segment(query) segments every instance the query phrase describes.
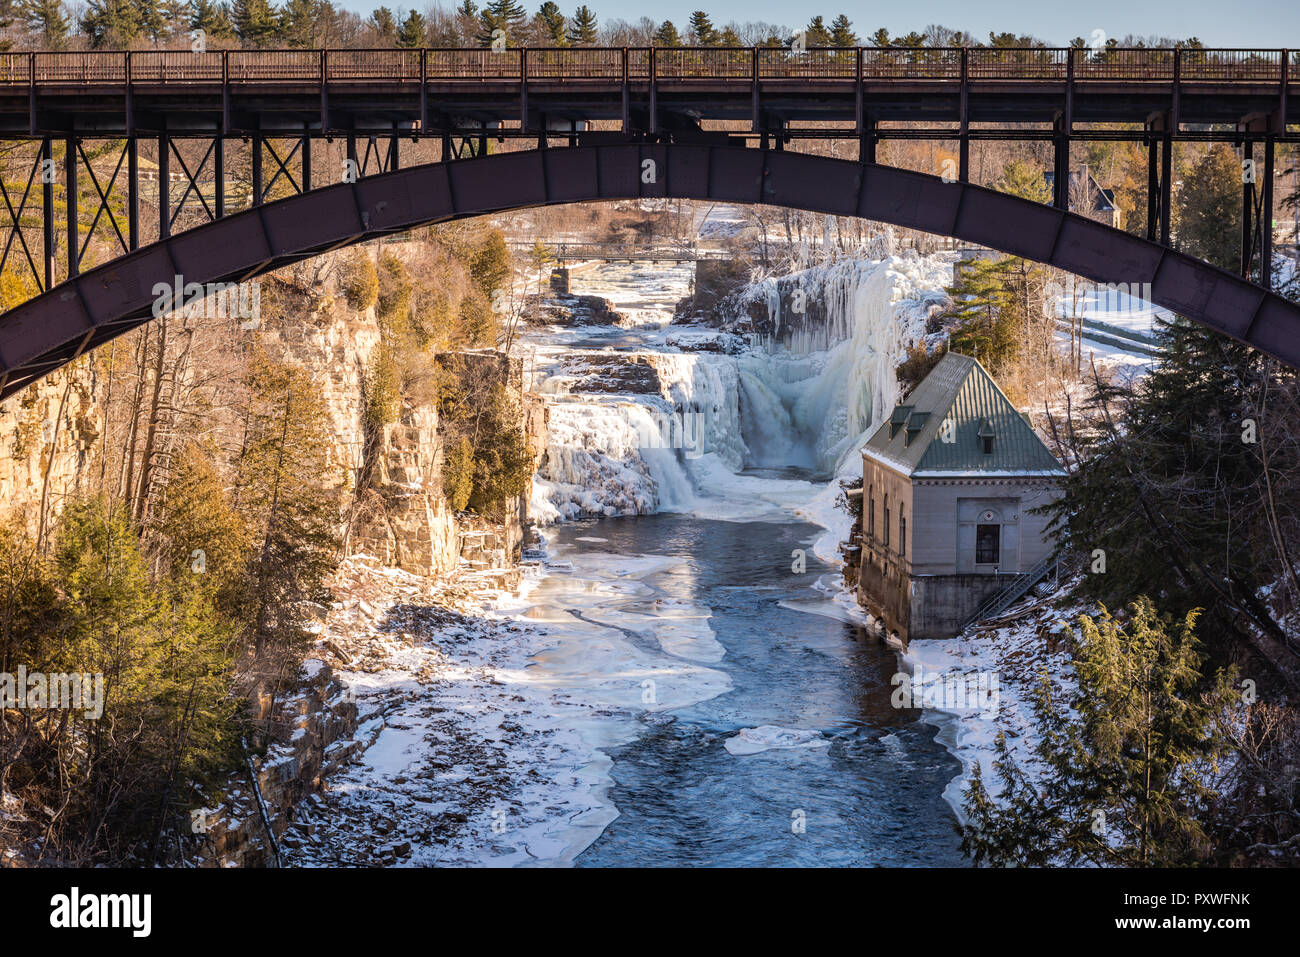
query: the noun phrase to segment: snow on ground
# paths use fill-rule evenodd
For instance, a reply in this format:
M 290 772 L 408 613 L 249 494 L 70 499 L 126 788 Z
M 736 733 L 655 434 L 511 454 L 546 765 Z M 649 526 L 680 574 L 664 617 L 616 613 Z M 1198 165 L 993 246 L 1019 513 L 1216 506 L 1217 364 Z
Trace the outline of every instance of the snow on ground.
M 962 773 L 951 781 L 943 795 L 964 823 L 964 790 L 975 764 L 980 764 L 985 786 L 994 797 L 1001 791 L 993 766 L 996 755 L 995 744 L 998 732 L 1005 732 L 1015 760 L 1023 768 L 1033 771 L 1032 752 L 1041 739 L 1034 722 L 1032 697 L 1042 674 L 1049 673 L 1058 696 L 1072 695 L 1076 685 L 1071 657 L 1064 642 L 1059 643 L 1082 609 L 1058 610 L 1054 607 L 1066 594 L 1064 587 L 1046 598 L 1025 600 L 999 619 L 1007 623 L 989 627 L 971 627 L 954 639 L 910 640 L 901 658 L 909 668 L 935 674 L 996 678 L 996 709 L 962 706 L 941 699 L 923 701 L 929 719 L 932 715 L 939 730 L 937 737 L 962 763 Z
M 730 690 L 726 675 L 709 667 L 725 653 L 708 624 L 708 611 L 685 601 L 639 604 L 634 600 L 651 589 L 640 581 L 675 562 L 661 557 L 616 555 L 584 550 L 546 568 L 531 564 L 517 594 L 504 593 L 470 572 L 435 584 L 357 555 L 344 562 L 335 584 L 337 597 L 317 642 L 358 705 L 360 756 L 326 781 L 326 790 L 310 798 L 283 841 L 289 866 L 569 865 L 618 814 L 606 798 L 611 764 L 604 750 L 633 740 L 645 720 Z M 659 648 L 643 646 L 636 628 L 654 617 Z M 615 615 L 598 607 L 612 596 L 627 596 L 626 614 Z

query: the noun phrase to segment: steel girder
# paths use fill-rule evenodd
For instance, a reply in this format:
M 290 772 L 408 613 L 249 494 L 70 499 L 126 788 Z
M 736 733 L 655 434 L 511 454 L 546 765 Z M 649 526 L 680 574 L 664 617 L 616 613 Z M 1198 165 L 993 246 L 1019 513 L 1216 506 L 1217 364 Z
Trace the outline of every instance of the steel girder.
M 605 199 L 678 198 L 780 206 L 869 219 L 955 238 L 1052 265 L 1098 283 L 1149 283 L 1154 303 L 1244 342 L 1292 366 L 1300 366 L 1300 307 L 1238 276 L 1151 241 L 1053 207 L 965 183 L 880 165 L 732 146 L 631 144 L 535 150 L 418 166 L 316 189 L 222 218 L 163 239 L 68 280 L 0 317 L 0 399 L 153 316 L 153 285 L 181 275 L 186 283 L 244 282 L 272 269 L 339 247 L 429 224 L 528 207 Z

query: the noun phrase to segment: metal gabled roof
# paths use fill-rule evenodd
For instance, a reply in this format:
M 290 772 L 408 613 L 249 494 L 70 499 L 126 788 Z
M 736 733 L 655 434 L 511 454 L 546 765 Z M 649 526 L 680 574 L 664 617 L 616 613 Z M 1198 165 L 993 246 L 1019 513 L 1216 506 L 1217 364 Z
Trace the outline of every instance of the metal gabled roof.
M 951 352 L 945 355 L 902 405 L 898 406 L 871 437 L 862 452 L 909 476 L 938 473 L 987 474 L 1064 474 L 1059 463 L 977 359 Z M 990 455 L 983 452 L 983 437 L 991 433 L 994 442 Z

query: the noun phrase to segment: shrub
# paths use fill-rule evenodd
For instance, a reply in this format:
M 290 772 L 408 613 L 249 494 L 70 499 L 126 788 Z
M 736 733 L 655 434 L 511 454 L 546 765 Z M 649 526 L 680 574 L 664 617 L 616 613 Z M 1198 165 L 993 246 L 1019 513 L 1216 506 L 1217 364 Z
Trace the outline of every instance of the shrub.
M 347 302 L 350 308 L 358 312 L 363 312 L 376 304 L 379 291 L 379 281 L 376 268 L 370 257 L 364 252 L 359 251 L 353 255 L 344 272 L 342 287 Z

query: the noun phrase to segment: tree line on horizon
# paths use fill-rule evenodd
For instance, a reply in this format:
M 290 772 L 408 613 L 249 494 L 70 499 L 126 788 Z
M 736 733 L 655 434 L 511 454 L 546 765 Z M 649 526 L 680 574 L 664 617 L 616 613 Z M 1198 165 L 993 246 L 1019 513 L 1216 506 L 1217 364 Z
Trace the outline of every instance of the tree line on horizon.
M 937 24 L 894 37 L 884 26 L 860 35 L 847 15 L 815 15 L 801 28 L 754 21 L 717 25 L 707 11 L 695 10 L 680 27 L 671 20 L 599 20 L 595 11 L 584 3 L 566 15 L 554 0 L 546 0 L 531 14 L 519 0 L 491 0 L 483 5 L 466 0 L 453 7 L 431 6 L 421 10 L 377 6 L 368 16 L 346 10 L 331 0 L 199 0 L 90 0 L 84 6 L 61 0 L 0 0 L 0 50 L 130 49 L 152 46 L 188 46 L 197 30 L 214 46 L 247 48 L 418 47 L 482 47 L 503 36 L 509 46 L 557 47 L 580 46 L 789 46 L 799 35 L 807 47 L 890 47 L 903 48 L 985 46 L 1000 48 L 1045 47 L 1049 44 L 1031 35 L 990 31 L 987 40 Z M 1202 48 L 1198 38 L 1133 37 L 1106 39 L 1105 49 L 1156 47 Z M 1075 36 L 1069 45 L 1081 49 L 1091 46 L 1088 40 Z

